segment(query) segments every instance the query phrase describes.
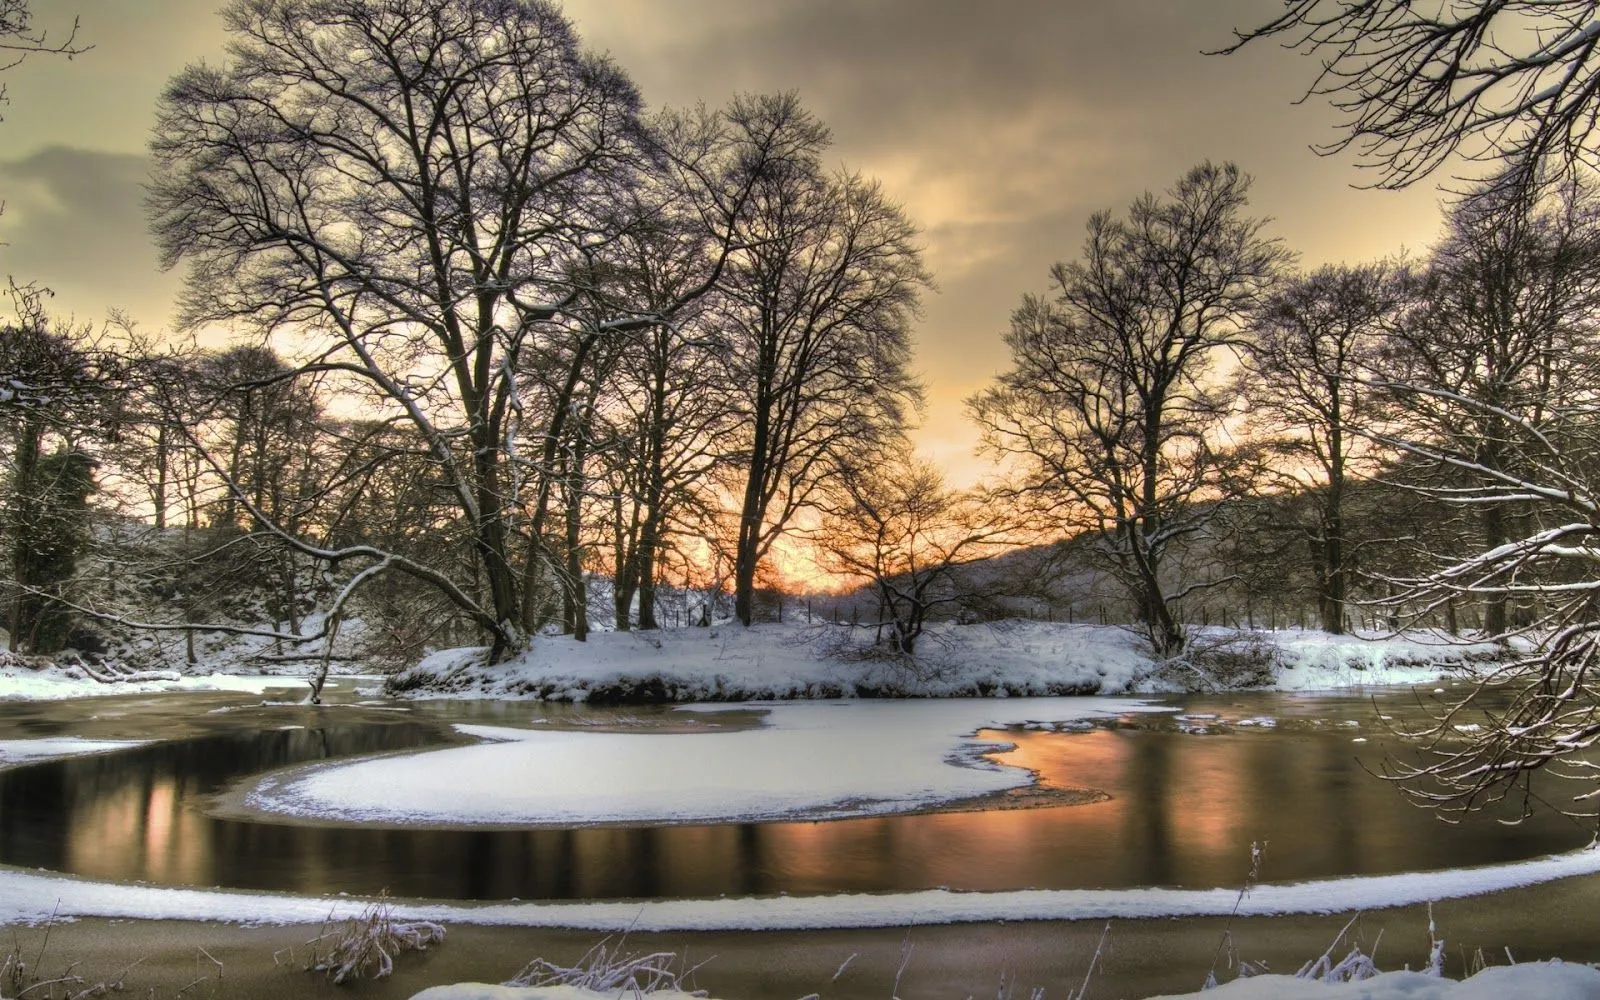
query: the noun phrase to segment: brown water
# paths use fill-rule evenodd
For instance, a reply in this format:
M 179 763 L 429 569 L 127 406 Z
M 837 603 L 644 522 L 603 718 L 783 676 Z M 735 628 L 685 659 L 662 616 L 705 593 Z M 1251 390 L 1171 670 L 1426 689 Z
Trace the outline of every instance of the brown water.
M 834 821 L 522 830 L 365 829 L 265 822 L 212 815 L 213 798 L 232 783 L 275 767 L 352 755 L 396 751 L 448 741 L 450 721 L 525 721 L 534 714 L 567 723 L 670 727 L 674 713 L 661 709 L 612 712 L 499 703 L 433 703 L 384 712 L 375 707 L 244 706 L 239 698 L 177 695 L 52 706 L 0 704 L 0 740 L 64 734 L 162 737 L 163 743 L 102 755 L 0 770 L 0 863 L 152 883 L 473 899 L 651 898 L 845 891 L 1235 885 L 1244 879 L 1252 841 L 1267 841 L 1264 879 L 1277 880 L 1429 869 L 1498 862 L 1581 846 L 1591 831 L 1547 812 L 1515 827 L 1483 815 L 1451 827 L 1405 802 L 1393 787 L 1368 773 L 1384 759 L 1386 744 L 1374 734 L 1377 711 L 1402 717 L 1420 712 L 1406 696 L 1367 700 L 1263 695 L 1185 701 L 1184 711 L 1221 717 L 1204 721 L 1138 716 L 1089 732 L 1003 732 L 1018 748 L 1000 759 L 1036 770 L 1045 786 L 1100 789 L 1111 797 L 1103 802 L 1041 809 L 942 813 Z M 1280 721 L 1271 730 L 1238 723 L 1264 714 Z

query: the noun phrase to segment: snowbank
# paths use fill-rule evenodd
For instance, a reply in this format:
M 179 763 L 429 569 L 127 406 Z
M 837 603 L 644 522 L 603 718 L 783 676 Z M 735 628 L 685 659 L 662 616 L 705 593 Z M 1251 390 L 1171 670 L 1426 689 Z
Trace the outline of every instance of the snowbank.
M 19 762 L 111 752 L 141 745 L 149 741 L 137 740 L 93 740 L 74 737 L 50 737 L 44 738 L 0 741 L 0 766 Z
M 556 825 L 836 818 L 907 811 L 1028 786 L 1033 775 L 1021 768 L 996 764 L 981 755 L 1008 748 L 1004 742 L 974 738 L 978 730 L 1015 724 L 1056 725 L 1169 709 L 1125 698 L 1058 698 L 1050 699 L 949 699 L 902 702 L 835 701 L 771 704 L 759 730 L 723 730 L 712 715 L 680 711 L 699 731 L 676 734 L 546 730 L 457 724 L 456 730 L 486 743 L 332 764 L 266 777 L 246 798 L 251 806 L 268 812 L 344 821 L 457 825 Z
M 1392 972 L 1353 982 L 1330 984 L 1279 975 L 1268 975 L 1235 980 L 1208 991 L 1154 998 L 1150 1000 L 1509 1000 L 1513 998 L 1536 998 L 1540 1000 L 1600 1000 L 1600 971 L 1586 965 L 1566 964 L 1557 960 L 1485 968 L 1462 982 L 1411 972 Z M 465 992 L 427 994 L 427 1000 L 462 1000 L 479 997 L 509 1000 L 535 1000 L 529 995 L 472 993 L 469 986 Z
M 1399 635 L 1374 634 L 1337 636 L 1318 631 L 1293 629 L 1264 633 L 1273 648 L 1276 668 L 1273 689 L 1314 691 L 1374 685 L 1399 685 L 1428 683 L 1450 673 L 1456 673 L 1494 661 L 1502 653 L 1492 642 L 1469 643 L 1434 632 L 1416 632 Z
M 1392 972 L 1356 982 L 1329 984 L 1274 974 L 1236 980 L 1211 990 L 1156 998 L 1150 1000 L 1506 1000 L 1510 998 L 1537 998 L 1541 1000 L 1600 1000 L 1600 972 L 1588 966 L 1552 961 L 1486 968 L 1462 982 L 1411 972 Z M 616 994 L 601 994 L 568 986 L 524 988 L 469 983 L 432 987 L 414 995 L 410 1000 L 615 1000 Z M 647 994 L 653 1000 L 683 1000 L 687 995 L 673 991 Z
M 1118 626 L 1013 621 L 972 625 L 942 624 L 923 637 L 915 663 L 873 656 L 871 630 L 828 625 L 738 625 L 631 633 L 593 633 L 585 643 L 558 636 L 540 637 L 524 655 L 492 667 L 483 664 L 483 650 L 456 649 L 440 652 L 390 679 L 391 693 L 594 702 L 763 700 L 854 697 L 1042 696 L 1144 693 L 1219 686 L 1320 690 L 1355 686 L 1427 683 L 1496 654 L 1493 645 L 1450 642 L 1429 634 L 1394 637 L 1333 636 L 1301 630 L 1267 631 L 1197 630 L 1192 660 L 1159 664 L 1140 635 Z
M 207 674 L 181 675 L 174 672 L 151 672 L 112 682 L 95 681 L 76 666 L 51 665 L 37 668 L 0 661 L 0 700 L 58 700 L 100 696 L 173 692 L 215 691 L 260 694 L 272 689 L 306 689 L 306 682 L 300 677 L 212 672 Z
M 296 647 L 278 643 L 270 637 L 197 628 L 194 647 L 198 663 L 188 664 L 182 632 L 134 631 L 118 638 L 104 657 L 84 657 L 74 650 L 52 655 L 18 655 L 4 649 L 6 633 L 0 628 L 0 700 L 55 700 L 106 695 L 159 693 L 177 691 L 219 691 L 258 694 L 272 688 L 307 689 L 307 680 L 316 669 L 323 645 L 319 639 Z M 360 675 L 364 666 L 354 655 L 368 631 L 360 618 L 349 618 L 341 625 L 330 675 Z M 321 614 L 309 614 L 300 622 L 301 634 L 314 634 L 321 626 Z M 284 623 L 246 622 L 264 629 L 288 629 Z
M 1600 874 L 1600 850 L 1591 849 L 1486 867 L 1258 885 L 1242 898 L 1236 889 L 1092 889 L 965 892 L 938 889 L 909 892 L 614 902 L 515 902 L 472 904 L 390 900 L 392 919 L 473 925 L 559 928 L 614 933 L 634 932 L 852 929 L 1029 920 L 1082 920 L 1322 914 L 1415 905 L 1444 899 L 1465 898 L 1577 876 Z M 0 867 L 0 924 L 79 916 L 288 924 L 317 924 L 357 917 L 373 901 L 349 896 L 306 896 L 109 883 Z
M 410 1000 L 620 1000 L 617 991 L 602 993 L 565 985 L 541 987 L 515 987 L 477 983 L 466 983 L 432 987 L 414 995 Z M 700 993 L 692 994 L 673 990 L 652 992 L 646 995 L 651 1000 L 715 1000 Z M 621 1000 L 627 1000 L 636 994 L 625 992 L 620 995 Z

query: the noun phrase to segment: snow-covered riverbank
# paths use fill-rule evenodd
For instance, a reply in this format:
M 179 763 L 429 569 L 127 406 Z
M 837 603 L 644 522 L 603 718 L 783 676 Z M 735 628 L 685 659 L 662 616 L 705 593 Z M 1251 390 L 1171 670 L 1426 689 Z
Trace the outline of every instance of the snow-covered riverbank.
M 931 889 L 904 892 L 650 900 L 459 902 L 392 900 L 392 918 L 466 925 L 577 929 L 605 933 L 820 930 L 927 926 L 993 922 L 1277 916 L 1365 911 L 1476 897 L 1600 872 L 1600 850 L 1588 849 L 1490 866 L 1255 885 L 1242 897 L 1238 888 L 1028 889 L 980 892 Z M 305 895 L 160 886 L 91 880 L 39 871 L 0 867 L 0 924 L 45 922 L 73 916 L 282 924 L 319 924 L 358 916 L 373 900 L 343 895 Z
M 1155 997 L 1150 1000 L 1507 1000 L 1511 998 L 1537 998 L 1541 1000 L 1597 1000 L 1600 996 L 1600 971 L 1588 966 L 1551 961 L 1489 967 L 1462 981 L 1418 972 L 1400 971 L 1383 973 L 1368 979 L 1331 983 L 1282 975 L 1267 975 L 1238 979 L 1209 990 Z M 603 993 L 565 985 L 526 988 L 469 983 L 429 988 L 415 995 L 411 1000 L 609 1000 L 617 995 L 615 991 Z M 688 1000 L 693 994 L 672 990 L 649 993 L 653 1000 Z
M 1177 661 L 1159 662 L 1139 634 L 1124 627 L 1026 621 L 1006 621 L 967 625 L 943 624 L 929 630 L 914 660 L 886 656 L 872 645 L 873 631 L 833 625 L 763 624 L 748 629 L 735 624 L 633 633 L 597 632 L 581 643 L 566 636 L 539 636 L 524 654 L 489 667 L 480 648 L 446 649 L 391 677 L 386 692 L 406 696 L 608 702 L 692 702 L 857 697 L 963 697 L 1128 694 L 1238 689 L 1322 691 L 1371 686 L 1425 684 L 1490 661 L 1500 652 L 1493 644 L 1469 642 L 1432 633 L 1331 635 L 1309 630 L 1198 629 L 1191 654 Z M 188 670 L 131 671 L 121 675 L 87 670 L 70 656 L 52 660 L 0 654 L 0 700 L 38 700 L 181 691 L 227 691 L 256 694 L 279 687 L 301 693 L 314 665 L 267 674 L 228 647 Z
M 298 677 L 208 672 L 199 674 L 161 675 L 108 682 L 96 681 L 73 667 L 8 665 L 0 667 L 0 700 L 55 700 L 102 696 L 180 692 L 229 692 L 258 695 L 277 689 L 291 692 L 297 697 L 308 689 L 306 683 Z
M 445 650 L 392 678 L 390 690 L 410 696 L 494 697 L 601 702 L 658 701 L 682 702 L 857 697 L 962 697 L 1118 694 L 1221 689 L 1332 690 L 1373 685 L 1422 684 L 1491 660 L 1498 652 L 1492 644 L 1463 642 L 1434 634 L 1333 636 L 1309 630 L 1198 629 L 1191 654 L 1179 661 L 1159 662 L 1139 634 L 1120 626 L 1008 621 L 968 625 L 942 624 L 924 637 L 915 661 L 875 655 L 872 631 L 832 625 L 737 625 L 631 633 L 594 633 L 583 643 L 564 636 L 539 637 L 527 652 L 503 664 L 485 665 L 481 648 Z

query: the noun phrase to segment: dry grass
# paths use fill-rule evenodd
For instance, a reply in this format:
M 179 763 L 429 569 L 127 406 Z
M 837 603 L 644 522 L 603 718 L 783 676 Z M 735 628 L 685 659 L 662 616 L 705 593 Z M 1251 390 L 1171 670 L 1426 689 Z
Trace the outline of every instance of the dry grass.
M 395 957 L 403 952 L 426 950 L 429 945 L 442 942 L 446 931 L 442 925 L 428 921 L 400 922 L 393 919 L 391 908 L 387 900 L 380 898 L 358 916 L 346 920 L 342 926 L 329 930 L 325 923 L 323 932 L 307 943 L 313 948 L 308 970 L 327 974 L 336 985 L 362 978 L 384 978 L 392 973 Z M 329 949 L 324 955 L 320 950 L 331 942 Z
M 77 963 L 69 964 L 53 975 L 42 972 L 45 953 L 48 943 L 48 925 L 44 939 L 31 962 L 27 959 L 21 941 L 14 941 L 11 950 L 0 959 L 0 1000 L 88 1000 L 122 990 L 126 969 L 109 981 L 90 983 L 76 973 Z
M 624 952 L 625 937 L 612 944 L 609 936 L 594 946 L 572 967 L 563 967 L 542 958 L 535 959 L 505 985 L 543 987 L 565 985 L 621 997 L 642 998 L 658 992 L 675 991 L 694 996 L 706 996 L 705 991 L 690 989 L 687 984 L 703 963 L 690 966 L 674 952 L 632 953 Z

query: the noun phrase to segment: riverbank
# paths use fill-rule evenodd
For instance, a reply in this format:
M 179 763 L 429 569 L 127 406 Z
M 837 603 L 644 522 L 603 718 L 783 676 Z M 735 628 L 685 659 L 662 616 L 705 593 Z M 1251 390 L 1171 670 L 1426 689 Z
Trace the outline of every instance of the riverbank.
M 1228 932 L 1240 958 L 1290 973 L 1328 949 L 1351 914 L 1312 916 L 1122 920 L 1060 922 L 983 922 L 931 927 L 785 932 L 630 933 L 622 943 L 628 953 L 673 952 L 698 968 L 692 984 L 724 1000 L 788 1000 L 819 992 L 830 1000 L 883 1000 L 891 995 L 902 962 L 899 997 L 923 1000 L 995 995 L 1002 976 L 1020 998 L 1038 986 L 1051 998 L 1079 988 L 1103 932 L 1106 940 L 1092 980 L 1091 997 L 1140 997 L 1196 991 L 1215 962 L 1220 981 L 1236 975 L 1219 943 Z M 400 955 L 392 978 L 339 987 L 305 970 L 320 923 L 271 926 L 164 920 L 110 920 L 94 918 L 54 924 L 45 943 L 43 927 L 17 928 L 15 942 L 31 961 L 44 944 L 43 970 L 54 973 L 72 961 L 87 982 L 107 981 L 132 964 L 123 981 L 129 995 L 171 998 L 187 985 L 182 997 L 204 1000 L 406 1000 L 430 986 L 471 981 L 498 982 L 512 977 L 536 956 L 570 966 L 605 936 L 591 931 L 449 925 L 445 941 L 425 952 Z M 1600 876 L 1585 876 L 1433 906 L 1432 920 L 1445 942 L 1445 975 L 1461 979 L 1479 954 L 1492 965 L 1564 955 L 1571 961 L 1600 961 L 1600 912 L 1592 906 Z M 1384 969 L 1422 968 L 1431 947 L 1426 907 L 1368 909 L 1352 932 Z
M 1370 686 L 1427 684 L 1493 661 L 1503 651 L 1491 643 L 1473 642 L 1433 632 L 1336 636 L 1309 630 L 1194 629 L 1191 650 L 1177 660 L 1159 661 L 1141 636 L 1126 627 L 1028 621 L 972 624 L 940 623 L 922 637 L 915 658 L 886 655 L 872 630 L 832 624 L 763 624 L 747 628 L 736 625 L 626 633 L 593 633 L 583 643 L 566 636 L 540 636 L 524 654 L 490 666 L 482 648 L 444 650 L 391 677 L 385 691 L 403 697 L 461 697 L 609 703 L 733 701 L 868 697 L 1019 697 L 1229 690 L 1327 691 Z
M 906 942 L 913 946 L 899 994 L 907 1000 L 992 994 L 1003 971 L 1022 997 L 1036 984 L 1055 997 L 1078 987 L 1107 918 L 1113 926 L 1091 995 L 1139 997 L 1194 990 L 1203 980 L 1239 895 L 1233 890 L 1106 891 L 1096 908 L 1088 895 L 1057 892 L 857 894 L 847 899 L 769 896 L 654 904 L 554 904 L 506 904 L 508 926 L 480 926 L 481 915 L 426 900 L 396 901 L 399 915 L 442 920 L 451 930 L 443 946 L 401 958 L 395 980 L 337 988 L 302 970 L 324 918 L 357 912 L 363 899 L 175 890 L 0 869 L 0 901 L 17 904 L 0 921 L 15 926 L 69 918 L 52 930 L 47 955 L 86 963 L 77 971 L 92 983 L 145 956 L 123 982 L 134 995 L 260 998 L 352 996 L 404 1000 L 430 985 L 507 979 L 535 956 L 570 964 L 605 934 L 627 934 L 629 950 L 683 952 L 692 963 L 714 955 L 694 984 L 728 1000 L 807 995 L 878 1000 L 891 994 Z M 428 661 L 442 683 L 412 693 L 599 702 L 626 684 L 720 691 L 726 701 L 740 684 L 773 698 L 781 681 L 790 698 L 830 694 L 818 678 L 856 685 L 837 693 L 876 694 L 874 678 L 902 678 L 907 694 L 963 694 L 968 684 L 996 683 L 987 695 L 1024 693 L 1027 684 L 1097 683 L 1100 690 L 1168 690 L 1184 686 L 1175 671 L 1212 670 L 1216 662 L 1159 666 L 1142 652 L 1138 638 L 1120 629 L 1043 623 L 959 626 L 919 666 L 864 658 L 834 633 L 796 626 L 728 627 L 646 635 L 597 635 L 586 644 L 545 636 L 518 662 L 489 669 L 461 650 Z M 1441 932 L 1450 940 L 1448 975 L 1464 976 L 1478 947 L 1500 962 L 1508 945 L 1519 961 L 1558 955 L 1573 961 L 1600 961 L 1600 927 L 1588 904 L 1600 884 L 1590 857 L 1565 856 L 1530 887 L 1527 867 L 1502 877 L 1481 869 L 1298 885 L 1263 885 L 1243 899 L 1231 926 L 1242 956 L 1289 972 L 1325 949 L 1347 917 L 1304 915 L 1363 906 L 1385 928 L 1383 968 L 1426 962 L 1426 901 L 1469 895 L 1437 906 Z M 1384 684 L 1427 684 L 1471 667 L 1492 648 L 1452 646 L 1427 635 L 1365 640 L 1291 631 L 1238 637 L 1272 668 L 1268 687 L 1321 690 Z M 167 699 L 156 697 L 83 708 L 88 721 L 68 727 L 60 701 L 16 706 L 31 738 L 0 748 L 17 761 L 73 753 L 118 753 L 117 741 L 157 735 L 132 719 Z M 233 712 L 332 712 L 287 704 L 229 706 L 222 695 L 188 695 L 168 736 Z M 606 725 L 573 724 L 570 730 L 632 736 L 633 713 L 678 713 L 663 709 L 605 709 Z M 504 705 L 527 727 L 594 710 L 579 706 Z M 912 730 L 948 741 L 991 722 L 987 717 Z M 1045 724 L 1056 716 L 990 697 L 985 708 Z M 1210 707 L 1179 721 L 1208 733 L 1219 727 Z M 1246 709 L 1230 725 L 1258 730 L 1270 722 Z M 554 695 L 526 686 L 531 676 L 569 685 Z M 18 947 L 31 956 L 41 936 L 19 928 Z M 416 712 L 456 708 L 453 700 L 409 705 Z M 266 689 L 295 681 L 278 677 L 240 681 Z M 829 712 L 916 707 L 855 703 Z M 296 729 L 312 721 L 295 716 L 273 721 Z M 942 762 L 949 748 L 940 745 L 921 756 Z M 923 704 L 938 715 L 960 707 L 953 703 Z M 94 693 L 130 693 L 88 680 Z M 69 732 L 87 742 L 41 742 Z M 1228 635 L 1209 631 L 1203 637 L 1225 648 Z M 342 683 L 338 699 L 364 698 Z M 1482 918 L 1490 922 L 1471 937 L 1465 929 Z M 830 978 L 853 953 L 846 977 Z M 198 897 L 203 909 L 170 903 Z M 682 721 L 675 736 L 697 739 Z M 136 807 L 148 823 L 162 814 Z M 266 697 L 298 700 L 298 690 Z M 238 926 L 278 919 L 283 926 Z M 395 712 L 369 703 L 360 711 Z M 1338 740 L 1357 747 L 1365 736 Z
M 406 698 L 491 698 L 615 704 L 839 698 L 1109 695 L 1231 690 L 1327 691 L 1380 686 L 1428 684 L 1493 662 L 1504 653 L 1500 646 L 1432 632 L 1332 636 L 1315 630 L 1195 628 L 1191 650 L 1177 660 L 1159 661 L 1139 634 L 1127 627 L 1014 620 L 972 624 L 940 623 L 928 629 L 914 658 L 886 655 L 871 629 L 829 624 L 768 624 L 592 634 L 583 643 L 566 636 L 538 636 L 526 652 L 501 664 L 487 665 L 483 648 L 445 649 L 369 685 L 373 692 Z M 150 670 L 89 669 L 72 654 L 53 658 L 15 656 L 0 650 L 0 700 L 48 700 L 141 693 L 201 691 L 259 694 L 285 688 L 284 696 L 302 697 L 314 664 L 295 671 L 279 664 L 269 673 L 228 645 L 191 668 Z

